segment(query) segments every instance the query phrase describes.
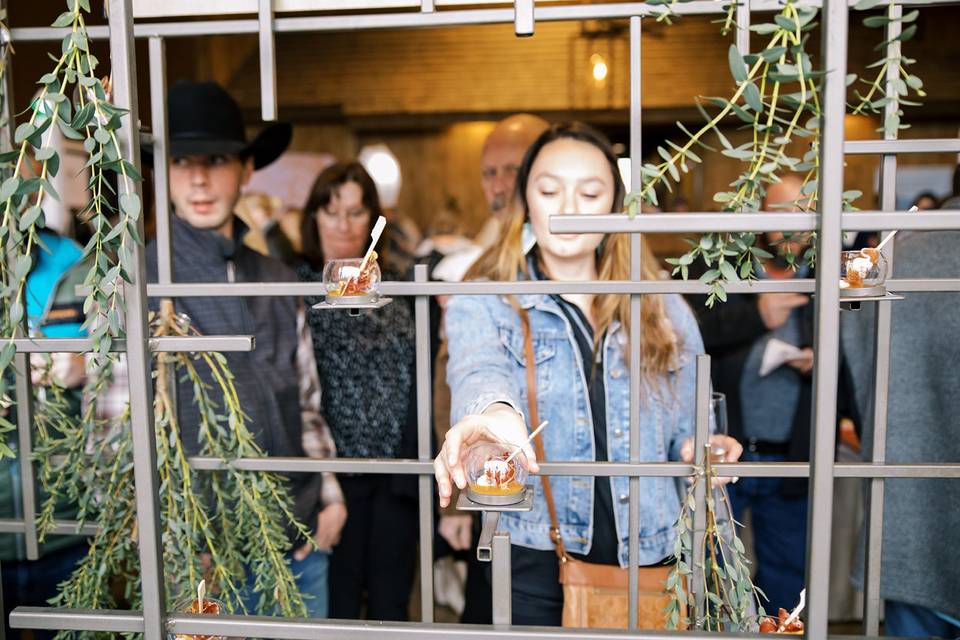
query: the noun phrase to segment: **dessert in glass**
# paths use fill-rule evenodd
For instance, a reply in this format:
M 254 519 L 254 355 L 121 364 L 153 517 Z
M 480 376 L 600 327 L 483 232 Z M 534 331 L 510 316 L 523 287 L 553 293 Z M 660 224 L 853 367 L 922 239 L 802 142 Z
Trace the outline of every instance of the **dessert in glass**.
M 777 617 L 765 617 L 761 619 L 758 632 L 765 633 L 788 634 L 793 635 L 803 635 L 804 631 L 804 623 L 798 618 L 785 625 L 790 613 L 781 607 Z
M 356 304 L 364 304 L 376 302 L 379 296 L 379 285 L 381 281 L 381 272 L 376 260 L 377 256 L 376 252 L 372 252 L 369 259 L 361 272 L 362 258 L 331 260 L 326 263 L 323 273 L 323 281 L 326 292 L 326 302 L 332 305 L 339 304 L 345 305 Z
M 487 442 L 475 445 L 466 453 L 465 468 L 467 482 L 466 495 L 476 503 L 493 505 L 507 505 L 519 503 L 523 500 L 526 480 L 528 474 L 527 461 L 522 451 L 511 445 Z
M 875 248 L 865 248 L 861 250 L 842 252 L 840 282 L 841 295 L 852 296 L 884 295 L 884 286 L 887 270 L 887 263 L 885 257 Z
M 205 597 L 201 600 L 194 597 L 182 601 L 175 605 L 174 611 L 178 613 L 219 615 L 225 611 L 225 604 L 215 598 Z M 169 637 L 178 640 L 227 640 L 226 636 L 215 635 L 185 634 L 177 633 L 179 634 L 169 634 Z

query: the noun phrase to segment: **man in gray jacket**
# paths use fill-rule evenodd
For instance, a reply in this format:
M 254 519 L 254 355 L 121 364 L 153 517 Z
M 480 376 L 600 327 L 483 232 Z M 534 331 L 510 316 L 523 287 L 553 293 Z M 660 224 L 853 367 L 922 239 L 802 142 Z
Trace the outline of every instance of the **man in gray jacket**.
M 960 480 L 923 478 L 885 480 L 881 580 L 881 595 L 885 602 L 885 629 L 888 636 L 960 638 L 960 555 L 956 546 L 960 538 Z M 960 293 L 909 293 L 903 301 L 893 302 L 886 452 L 887 463 L 960 463 L 960 395 L 957 388 L 957 367 L 960 360 Z M 895 273 L 898 278 L 960 278 L 960 231 L 914 233 L 896 242 Z M 864 453 L 869 461 L 873 445 L 874 304 L 858 313 L 843 313 L 842 339 L 854 377 L 864 423 Z M 853 582 L 862 587 L 862 556 Z
M 233 213 L 242 188 L 254 171 L 271 163 L 286 149 L 291 137 L 290 125 L 276 124 L 265 128 L 254 140 L 247 142 L 240 107 L 223 88 L 212 82 L 179 82 L 168 93 L 170 159 L 169 164 L 170 199 L 175 213 L 170 222 L 174 282 L 296 282 L 296 274 L 277 260 L 256 253 L 241 242 L 247 229 Z M 292 296 L 180 298 L 176 310 L 189 316 L 193 327 L 205 335 L 251 334 L 256 338 L 253 352 L 225 354 L 251 432 L 267 454 L 275 457 L 333 456 L 335 449 L 327 427 L 319 413 L 319 390 L 313 348 L 306 326 L 301 302 Z M 338 541 L 346 516 L 342 494 L 334 475 L 287 473 L 295 517 L 312 531 L 318 551 L 300 541 L 289 555 L 300 592 L 306 595 L 309 617 L 326 617 L 328 609 L 328 551 Z M 200 411 L 194 402 L 181 402 L 178 409 L 182 440 L 190 455 L 197 454 Z M 146 246 L 148 280 L 155 283 L 158 273 L 158 247 L 154 240 Z M 180 381 L 180 397 L 193 397 L 190 382 Z M 253 608 L 257 595 L 253 595 L 247 606 Z

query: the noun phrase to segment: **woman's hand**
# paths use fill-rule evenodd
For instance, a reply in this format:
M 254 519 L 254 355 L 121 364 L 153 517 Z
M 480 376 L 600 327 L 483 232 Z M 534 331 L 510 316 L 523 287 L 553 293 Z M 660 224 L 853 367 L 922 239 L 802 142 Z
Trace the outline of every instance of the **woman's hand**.
M 504 404 L 494 404 L 480 415 L 471 415 L 464 418 L 448 431 L 443 445 L 434 463 L 435 475 L 438 485 L 439 498 L 441 508 L 449 505 L 452 492 L 452 483 L 462 490 L 466 485 L 466 476 L 463 465 L 464 457 L 470 446 L 479 442 L 502 443 L 521 447 L 527 459 L 529 472 L 538 472 L 539 468 L 532 446 L 526 442 L 528 432 L 522 416 L 511 407 Z
M 743 447 L 737 440 L 729 436 L 718 434 L 713 434 L 710 438 L 711 451 L 715 453 L 722 451 L 722 458 L 713 462 L 733 463 L 738 461 L 743 452 Z M 680 453 L 681 461 L 692 464 L 695 460 L 694 449 L 694 438 L 690 437 L 685 441 L 681 447 Z M 739 478 L 731 477 L 720 477 L 716 479 L 718 486 L 732 482 L 736 482 Z

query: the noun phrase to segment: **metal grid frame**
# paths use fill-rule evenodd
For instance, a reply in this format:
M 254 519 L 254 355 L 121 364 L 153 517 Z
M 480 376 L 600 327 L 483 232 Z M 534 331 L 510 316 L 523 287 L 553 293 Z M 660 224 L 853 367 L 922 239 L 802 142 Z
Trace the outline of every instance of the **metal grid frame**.
M 420 12 L 274 18 L 270 0 L 259 0 L 257 19 L 133 24 L 132 0 L 109 0 L 110 27 L 91 27 L 91 38 L 109 38 L 116 104 L 129 110 L 124 123 L 126 154 L 139 161 L 139 139 L 129 134 L 137 117 L 134 37 L 148 37 L 156 163 L 159 259 L 159 283 L 146 286 L 142 247 L 136 250 L 134 284 L 127 286 L 127 338 L 113 347 L 128 354 L 144 611 L 96 611 L 18 607 L 11 614 L 12 627 L 143 633 L 148 640 L 160 640 L 167 632 L 288 638 L 508 637 L 537 639 L 559 634 L 567 638 L 667 638 L 675 634 L 636 632 L 636 607 L 640 477 L 691 475 L 695 467 L 680 462 L 644 463 L 639 460 L 639 368 L 631 369 L 630 462 L 548 462 L 541 465 L 547 475 L 629 476 L 630 631 L 501 628 L 433 623 L 432 546 L 432 461 L 430 455 L 430 359 L 428 301 L 434 295 L 583 292 L 627 294 L 631 297 L 631 356 L 639 361 L 640 301 L 644 293 L 704 293 L 705 287 L 698 282 L 642 281 L 640 273 L 640 233 L 716 231 L 818 230 L 823 265 L 815 280 L 731 284 L 730 292 L 816 292 L 816 319 L 812 462 L 717 464 L 720 475 L 750 477 L 807 477 L 811 479 L 807 579 L 809 588 L 807 635 L 827 637 L 833 477 L 870 479 L 864 634 L 875 637 L 879 626 L 883 488 L 885 478 L 960 477 L 960 464 L 885 464 L 886 394 L 888 381 L 891 302 L 880 302 L 876 323 L 875 446 L 870 463 L 834 463 L 837 363 L 839 348 L 839 291 L 837 279 L 824 275 L 839 272 L 840 231 L 875 229 L 960 229 L 960 211 L 941 211 L 920 216 L 893 212 L 897 153 L 960 152 L 960 139 L 843 141 L 848 10 L 855 0 L 823 0 L 823 66 L 831 70 L 825 81 L 822 129 L 820 212 L 807 214 L 783 213 L 644 215 L 631 220 L 623 216 L 557 216 L 550 221 L 551 231 L 566 233 L 632 233 L 631 280 L 619 282 L 428 283 L 424 266 L 417 268 L 414 282 L 384 282 L 384 295 L 415 297 L 418 430 L 418 460 L 380 460 L 281 458 L 239 460 L 237 466 L 251 470 L 414 474 L 419 476 L 422 623 L 392 624 L 240 616 L 206 617 L 165 612 L 153 424 L 149 359 L 154 351 L 251 350 L 250 336 L 214 336 L 184 339 L 150 338 L 145 330 L 147 297 L 308 295 L 321 293 L 321 285 L 300 283 L 179 284 L 172 282 L 168 185 L 166 171 L 165 38 L 197 35 L 257 33 L 260 47 L 262 116 L 269 121 L 276 116 L 275 32 L 431 27 L 514 22 L 517 35 L 531 35 L 537 21 L 630 18 L 630 149 L 634 184 L 640 184 L 641 112 L 640 108 L 641 18 L 658 10 L 641 2 L 534 7 L 534 0 L 516 0 L 514 9 L 470 9 L 436 12 L 433 0 L 422 0 Z M 881 211 L 841 213 L 844 154 L 881 154 Z M 29 352 L 84 351 L 90 342 L 82 339 L 17 339 L 18 358 L 25 360 Z M 890 291 L 960 292 L 960 278 L 888 280 Z M 23 408 L 18 434 L 21 460 L 30 458 L 30 381 L 18 379 L 17 402 Z M 750 12 L 776 10 L 777 0 L 750 0 L 737 7 L 737 46 L 747 54 Z M 709 377 L 708 358 L 702 355 L 697 362 L 697 439 L 705 438 Z M 25 533 L 30 557 L 36 557 L 36 521 L 31 508 L 22 519 L 0 520 L 0 532 Z M 13 28 L 13 41 L 59 40 L 63 30 L 50 28 Z M 722 10 L 713 0 L 697 0 L 676 7 L 680 14 L 712 14 Z M 189 463 L 197 470 L 219 470 L 225 463 L 215 458 L 193 457 Z M 896 6 L 950 4 L 957 0 L 901 0 Z M 76 523 L 60 522 L 55 534 L 77 533 Z M 33 483 L 24 483 L 23 500 L 33 506 Z M 681 635 L 690 638 L 711 638 L 719 635 L 693 631 Z M 33 480 L 32 465 L 23 465 L 23 477 Z M 899 40 L 888 44 L 887 56 L 897 53 Z M 887 94 L 892 96 L 892 72 L 887 75 Z M 893 242 L 883 251 L 892 263 Z M 887 38 L 896 37 L 898 26 L 893 24 Z

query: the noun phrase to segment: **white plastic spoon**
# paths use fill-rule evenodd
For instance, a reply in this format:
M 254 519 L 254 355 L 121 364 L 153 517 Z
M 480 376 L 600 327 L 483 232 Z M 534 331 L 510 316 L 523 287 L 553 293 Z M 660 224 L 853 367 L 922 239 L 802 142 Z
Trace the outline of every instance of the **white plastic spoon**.
M 504 464 L 508 464 L 522 449 L 522 447 L 531 442 L 535 436 L 541 432 L 549 423 L 546 419 L 528 436 L 528 439 L 521 445 L 517 447 L 516 451 L 512 454 L 505 460 Z
M 875 249 L 879 253 L 883 248 L 896 234 L 898 230 L 894 230 L 894 231 L 887 235 L 878 245 Z M 912 206 L 908 212 L 915 212 L 919 211 L 918 206 Z
M 387 221 L 385 217 L 380 215 L 371 232 L 371 243 L 360 265 L 360 273 L 362 274 L 377 243 L 386 225 Z
M 781 632 L 797 619 L 805 606 L 805 588 L 801 591 L 799 604 L 797 606 L 779 628 L 777 633 Z
M 376 245 L 379 240 L 386 225 L 387 221 L 385 217 L 380 215 L 371 232 L 371 242 L 365 254 L 361 263 L 357 274 L 341 284 L 339 294 L 343 296 L 348 287 L 350 282 L 361 277 L 364 271 Z

